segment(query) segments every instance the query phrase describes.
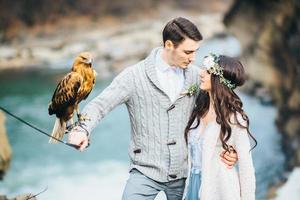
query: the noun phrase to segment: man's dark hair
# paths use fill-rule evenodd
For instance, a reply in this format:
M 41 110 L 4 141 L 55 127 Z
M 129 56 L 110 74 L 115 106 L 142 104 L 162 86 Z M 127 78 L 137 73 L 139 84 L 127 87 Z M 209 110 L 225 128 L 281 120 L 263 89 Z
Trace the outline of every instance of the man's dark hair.
M 164 27 L 163 34 L 163 41 L 164 45 L 167 40 L 168 40 L 172 41 L 175 47 L 176 47 L 187 38 L 189 38 L 195 41 L 199 41 L 202 40 L 202 36 L 198 29 L 192 22 L 187 19 L 180 17 L 174 19 L 167 23 L 168 24 Z

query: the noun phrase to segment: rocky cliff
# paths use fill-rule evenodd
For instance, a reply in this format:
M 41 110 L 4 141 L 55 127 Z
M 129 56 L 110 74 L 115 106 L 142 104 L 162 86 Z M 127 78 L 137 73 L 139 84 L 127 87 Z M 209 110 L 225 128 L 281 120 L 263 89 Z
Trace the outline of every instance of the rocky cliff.
M 300 69 L 300 1 L 296 0 L 287 0 L 283 1 L 277 0 L 268 1 L 250 0 L 236 0 L 224 18 L 224 23 L 228 28 L 241 42 L 243 53 L 243 60 L 250 78 L 258 85 L 261 85 L 268 90 L 278 108 L 278 114 L 276 122 L 280 131 L 283 135 L 282 140 L 282 146 L 287 158 L 287 169 L 291 169 L 295 166 L 300 166 Z

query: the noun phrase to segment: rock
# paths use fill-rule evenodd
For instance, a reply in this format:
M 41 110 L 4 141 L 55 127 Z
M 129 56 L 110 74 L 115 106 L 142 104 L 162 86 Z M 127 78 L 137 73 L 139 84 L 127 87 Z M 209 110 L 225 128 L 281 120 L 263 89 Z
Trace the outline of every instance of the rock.
M 288 118 L 284 124 L 285 125 L 284 130 L 286 131 L 287 135 L 288 136 L 292 138 L 295 137 L 296 134 L 299 133 L 300 129 L 300 115 L 296 116 L 297 115 L 293 115 L 293 117 Z M 300 144 L 297 144 L 298 148 Z M 295 142 L 298 140 L 293 141 Z
M 239 39 L 243 50 L 242 61 L 249 76 L 249 79 L 260 84 L 269 91 L 271 96 L 266 96 L 264 92 L 259 91 L 257 95 L 260 95 L 263 102 L 268 102 L 274 100 L 275 104 L 278 109 L 278 113 L 276 121 L 279 131 L 283 134 L 282 147 L 287 159 L 286 167 L 289 171 L 295 166 L 300 166 L 299 152 L 300 146 L 300 81 L 300 72 L 299 68 L 300 64 L 299 54 L 300 44 L 300 6 L 299 1 L 288 0 L 284 1 L 269 1 L 235 0 L 232 7 L 224 17 L 224 21 L 229 31 Z
M 289 108 L 293 109 L 294 110 L 298 110 L 296 109 L 300 108 L 300 100 L 299 102 L 300 96 L 300 90 L 294 90 L 291 95 L 288 102 L 287 103 Z
M 33 194 L 22 194 L 24 195 L 20 195 L 12 199 L 9 200 L 37 200 L 36 197 L 35 198 Z
M 17 54 L 17 50 L 15 48 L 6 46 L 2 46 L 1 48 L 0 46 L 0 60 L 10 59 L 16 56 Z
M 287 200 L 285 199 L 292 200 L 299 200 L 300 194 L 300 185 L 297 183 L 299 183 L 300 175 L 300 168 L 298 167 L 299 168 L 295 168 L 289 176 L 288 181 L 275 192 L 275 198 L 272 200 Z
M 76 55 L 81 52 L 84 51 L 88 51 L 88 49 L 87 44 L 86 44 L 82 42 L 74 42 L 76 43 L 72 43 L 67 45 L 63 48 L 63 52 L 58 52 L 61 53 L 63 55 Z
M 37 199 L 34 195 L 30 194 L 22 194 L 24 195 L 20 195 L 14 198 L 8 198 L 5 196 L 0 195 L 0 200 L 37 200 Z
M 3 112 L 1 110 L 0 113 L 0 180 L 2 180 L 5 173 L 8 169 L 10 164 L 12 153 L 10 145 L 6 134 L 5 123 L 5 116 Z
M 272 105 L 274 103 L 273 98 L 272 98 L 269 90 L 265 87 L 259 87 L 261 88 L 257 88 L 255 92 L 255 96 L 259 98 L 257 99 L 259 99 L 261 104 L 264 105 Z
M 0 195 L 0 200 L 7 200 L 6 196 Z

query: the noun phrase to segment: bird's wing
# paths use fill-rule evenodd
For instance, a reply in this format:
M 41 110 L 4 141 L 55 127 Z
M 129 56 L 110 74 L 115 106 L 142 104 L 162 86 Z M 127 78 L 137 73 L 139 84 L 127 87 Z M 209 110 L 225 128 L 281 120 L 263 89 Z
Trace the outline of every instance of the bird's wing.
M 88 79 L 85 83 L 83 87 L 81 89 L 82 92 L 85 93 L 83 100 L 84 98 L 84 100 L 87 99 L 87 98 L 91 92 L 93 88 L 95 85 L 96 78 L 96 74 L 95 70 L 91 70 L 93 71 L 89 71 L 89 73 L 86 73 L 86 77 L 88 77 Z
M 49 114 L 54 114 L 54 113 L 59 117 L 60 115 L 64 115 L 67 111 L 68 107 L 75 104 L 77 100 L 77 95 L 80 88 L 83 82 L 83 78 L 79 73 L 75 72 L 70 72 L 61 80 L 57 86 L 55 91 L 52 97 L 52 100 L 48 108 Z

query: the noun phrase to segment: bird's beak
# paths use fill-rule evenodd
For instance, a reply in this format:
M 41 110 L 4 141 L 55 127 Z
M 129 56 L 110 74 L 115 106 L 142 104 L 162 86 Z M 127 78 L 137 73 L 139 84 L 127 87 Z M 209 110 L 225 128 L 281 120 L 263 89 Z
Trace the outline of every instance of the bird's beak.
M 93 69 L 94 76 L 97 76 L 99 74 L 94 70 Z
M 89 59 L 85 62 L 83 63 L 87 64 L 92 64 L 92 59 Z

